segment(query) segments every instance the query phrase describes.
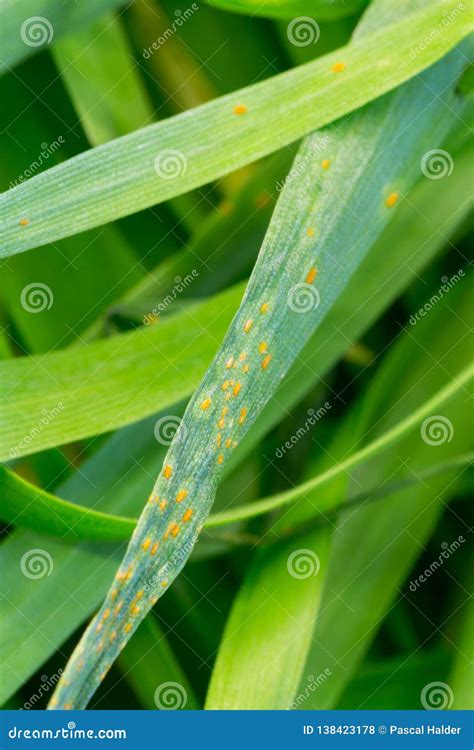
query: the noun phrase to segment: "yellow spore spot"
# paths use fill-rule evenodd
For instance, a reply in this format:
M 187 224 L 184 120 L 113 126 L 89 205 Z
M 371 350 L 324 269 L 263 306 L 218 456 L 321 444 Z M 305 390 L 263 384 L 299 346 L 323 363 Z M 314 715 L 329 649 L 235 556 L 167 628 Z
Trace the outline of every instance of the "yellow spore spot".
M 177 536 L 180 530 L 180 529 L 179 525 L 175 524 L 172 529 L 171 532 L 172 536 L 175 537 Z
M 167 500 L 165 499 L 163 499 L 160 503 L 160 509 L 163 510 L 165 509 L 167 504 Z
M 114 600 L 116 598 L 117 594 L 118 593 L 116 589 L 113 589 L 110 594 L 111 599 Z
M 222 464 L 224 460 L 224 458 L 223 454 L 219 454 L 217 458 L 217 460 L 218 464 Z
M 133 626 L 132 625 L 131 623 L 127 623 L 124 625 L 124 629 L 126 633 L 130 632 L 131 631 Z
M 314 236 L 315 231 L 313 227 L 308 227 L 306 231 L 307 236 L 311 237 Z
M 139 600 L 144 597 L 144 592 L 145 591 L 141 590 L 137 592 L 136 599 Z
M 138 615 L 140 613 L 140 609 L 138 606 L 134 605 L 130 608 L 130 612 L 134 615 Z
M 268 346 L 266 342 L 263 341 L 259 343 L 258 349 L 259 353 L 261 353 L 262 354 L 267 352 Z
M 232 443 L 232 442 L 231 438 L 227 438 L 225 442 L 225 447 L 229 449 Z
M 400 196 L 397 192 L 393 192 L 387 197 L 386 202 L 386 206 L 390 208 L 392 208 L 398 201 Z
M 263 360 L 261 365 L 262 369 L 267 369 L 271 359 L 271 355 L 267 355 Z
M 216 437 L 217 446 L 220 447 L 222 439 L 222 437 L 221 433 L 218 433 Z
M 116 640 L 115 639 L 117 635 L 117 634 L 115 630 L 110 633 L 110 641 Z
M 246 114 L 248 110 L 246 105 L 241 103 L 234 106 L 234 114 L 239 115 L 241 115 Z
M 344 71 L 346 67 L 345 63 L 339 61 L 334 64 L 331 69 L 332 69 L 332 72 L 337 73 L 342 72 Z
M 170 465 L 166 465 L 164 469 L 163 474 L 166 479 L 169 479 L 171 476 L 173 472 L 173 470 L 171 466 Z
M 206 410 L 210 407 L 211 403 L 211 399 L 210 398 L 206 398 L 201 404 L 201 408 L 204 412 Z
M 329 169 L 330 165 L 330 160 L 328 159 L 324 159 L 321 164 L 322 168 L 326 170 Z
M 245 373 L 249 372 L 249 368 L 250 369 L 248 364 L 245 364 L 242 369 L 244 373 Z
M 110 609 L 108 608 L 103 612 L 102 617 L 102 619 L 105 620 L 110 616 Z
M 252 327 L 253 323 L 253 319 L 248 319 L 245 323 L 243 327 L 244 332 L 247 333 L 249 332 Z
M 146 539 L 145 539 L 142 545 L 142 549 L 146 552 L 150 546 L 151 544 L 151 540 L 152 539 L 148 538 Z
M 177 495 L 176 498 L 176 502 L 179 503 L 186 498 L 188 494 L 187 490 L 180 490 Z
M 218 426 L 220 429 L 224 429 L 225 425 L 225 421 L 223 417 L 218 421 Z
M 182 518 L 183 522 L 185 522 L 189 521 L 193 513 L 192 509 L 187 509 Z
M 237 396 L 241 389 L 241 385 L 240 383 L 236 383 L 236 384 L 234 387 L 233 392 L 234 396 Z
M 243 407 L 240 414 L 239 419 L 239 423 L 242 424 L 244 423 L 247 413 L 247 408 L 245 407 Z
M 115 616 L 117 616 L 121 609 L 123 604 L 123 602 L 119 602 L 115 608 L 114 613 Z
M 24 227 L 29 225 L 29 219 L 25 218 L 21 218 L 19 222 L 19 226 L 20 226 Z
M 222 385 L 221 387 L 224 391 L 228 388 L 230 384 L 229 380 L 225 380 Z
M 222 416 L 226 416 L 227 412 L 228 414 L 229 408 L 226 406 L 224 406 L 222 410 Z M 233 385 L 233 382 L 232 383 Z
M 233 367 L 234 361 L 234 357 L 232 356 L 228 358 L 228 359 L 226 362 L 226 369 L 230 369 Z
M 152 555 L 155 555 L 158 549 L 158 544 L 159 543 L 155 542 L 152 547 L 150 551 L 151 556 Z
M 161 586 L 164 588 L 166 588 L 168 584 L 167 581 L 162 581 Z
M 96 632 L 100 632 L 102 630 L 103 624 L 102 622 L 99 622 L 96 627 Z
M 247 353 L 246 352 L 242 352 L 239 356 L 239 360 L 243 362 L 246 358 L 247 357 Z
M 316 268 L 312 267 L 308 272 L 307 276 L 306 277 L 306 283 L 310 284 L 314 281 L 316 277 L 318 272 Z
M 263 303 L 260 308 L 260 310 L 261 314 L 265 314 L 268 312 L 269 308 L 269 303 Z

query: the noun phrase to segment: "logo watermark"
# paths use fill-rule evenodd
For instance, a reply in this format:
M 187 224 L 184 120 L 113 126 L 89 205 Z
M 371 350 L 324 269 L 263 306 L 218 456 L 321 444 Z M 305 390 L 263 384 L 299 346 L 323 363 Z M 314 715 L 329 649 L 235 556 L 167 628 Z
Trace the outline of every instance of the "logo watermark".
M 183 278 L 180 276 L 175 276 L 175 283 L 171 291 L 164 298 L 160 303 L 143 317 L 143 324 L 147 326 L 156 322 L 160 314 L 164 312 L 170 304 L 172 304 L 176 299 L 199 275 L 198 269 L 194 269 Z
M 332 675 L 332 671 L 328 668 L 325 668 L 324 671 L 317 675 L 309 674 L 307 677 L 307 685 L 303 693 L 301 693 L 295 698 L 294 702 L 289 705 L 288 710 L 297 710 L 309 697 L 320 686 Z
M 34 47 L 40 47 L 51 43 L 54 33 L 53 27 L 51 23 L 47 18 L 40 16 L 33 16 L 26 19 L 21 25 L 20 34 L 21 39 L 27 46 Z
M 442 550 L 437 559 L 433 560 L 429 566 L 418 576 L 414 579 L 410 581 L 409 588 L 410 591 L 415 592 L 433 575 L 437 572 L 452 555 L 459 550 L 466 540 L 462 535 L 459 535 L 457 539 L 450 543 L 444 542 L 440 545 Z
M 308 16 L 303 16 L 292 19 L 287 27 L 287 37 L 291 44 L 298 47 L 303 47 L 318 43 L 320 36 L 320 28 L 317 22 L 312 18 Z
M 20 297 L 21 306 L 28 312 L 35 314 L 51 309 L 54 301 L 54 295 L 51 289 L 48 285 L 41 282 L 33 282 L 23 287 Z
M 425 443 L 431 446 L 437 446 L 451 442 L 454 434 L 454 428 L 452 422 L 446 417 L 442 415 L 433 415 L 426 418 L 423 422 L 420 429 L 421 437 Z
M 413 60 L 441 36 L 445 28 L 453 22 L 465 8 L 464 2 L 457 5 L 451 11 L 447 11 L 437 26 L 415 47 L 410 50 L 410 56 Z
M 275 454 L 276 458 L 281 458 L 299 442 L 307 433 L 331 408 L 331 405 L 327 400 L 324 405 L 315 410 L 311 407 L 307 412 L 308 416 L 303 425 L 299 427 L 297 431 L 282 445 L 276 449 Z
M 450 277 L 446 276 L 441 277 L 441 281 L 442 283 L 438 290 L 423 307 L 418 310 L 418 312 L 410 316 L 409 323 L 413 326 L 433 308 L 461 279 L 465 277 L 465 273 L 463 269 L 460 269 Z
M 305 579 L 316 576 L 320 569 L 320 562 L 319 558 L 313 550 L 303 548 L 296 550 L 290 554 L 287 560 L 287 570 L 292 577 L 298 579 Z
M 440 681 L 430 683 L 424 686 L 421 693 L 420 698 L 422 706 L 427 710 L 445 710 L 450 708 L 454 699 L 454 695 L 452 690 L 448 684 Z
M 34 548 L 23 554 L 20 563 L 20 569 L 23 575 L 29 579 L 36 580 L 51 575 L 54 566 L 52 556 L 46 550 L 39 548 Z
M 155 40 L 149 47 L 143 49 L 142 54 L 144 59 L 148 59 L 174 35 L 178 29 L 188 21 L 199 8 L 197 3 L 193 2 L 191 6 L 183 11 L 178 8 L 175 12 L 175 18 L 169 27 L 164 31 L 162 35 Z
M 424 176 L 432 180 L 438 180 L 451 175 L 454 168 L 454 163 L 450 153 L 442 149 L 432 149 L 424 154 L 421 160 L 421 171 Z
M 185 708 L 187 701 L 187 693 L 185 689 L 180 683 L 171 681 L 160 684 L 156 689 L 154 695 L 154 701 L 158 709 L 163 710 L 179 710 Z
M 9 188 L 12 188 L 34 176 L 35 174 L 43 165 L 65 142 L 64 136 L 59 136 L 56 140 L 49 144 L 44 141 L 41 145 L 41 151 L 37 158 L 33 161 L 30 164 L 16 180 L 10 181 Z
M 12 459 L 16 458 L 20 454 L 31 445 L 34 441 L 41 433 L 46 426 L 65 408 L 63 402 L 59 402 L 56 406 L 51 409 L 42 409 L 42 416 L 37 423 L 25 437 L 14 447 L 10 449 L 9 454 Z

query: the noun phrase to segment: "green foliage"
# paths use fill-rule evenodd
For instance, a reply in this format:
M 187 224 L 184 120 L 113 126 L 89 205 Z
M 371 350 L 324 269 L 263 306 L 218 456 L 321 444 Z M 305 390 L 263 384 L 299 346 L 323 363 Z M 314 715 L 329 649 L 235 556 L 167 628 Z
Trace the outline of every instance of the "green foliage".
M 2 322 L 0 375 L 5 394 L 0 413 L 1 498 L 0 701 L 19 708 L 37 692 L 38 675 L 63 672 L 48 707 L 166 708 L 163 692 L 170 684 L 181 708 L 426 708 L 429 683 L 442 684 L 447 707 L 470 708 L 472 649 L 467 496 L 472 487 L 469 400 L 474 372 L 469 355 L 470 305 L 468 263 L 473 104 L 468 75 L 470 9 L 438 0 L 344 0 L 214 0 L 183 12 L 176 0 L 83 3 L 43 1 L 40 12 L 30 0 L 0 4 L 4 60 L 0 88 L 9 110 L 2 117 L 0 223 L 2 230 Z

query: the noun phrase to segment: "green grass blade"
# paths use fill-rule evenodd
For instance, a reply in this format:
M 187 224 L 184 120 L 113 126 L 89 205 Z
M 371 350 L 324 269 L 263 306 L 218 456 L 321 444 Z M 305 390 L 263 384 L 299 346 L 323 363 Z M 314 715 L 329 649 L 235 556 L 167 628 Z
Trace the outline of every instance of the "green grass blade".
M 341 513 L 339 532 L 333 535 L 328 563 L 327 545 L 334 528 L 322 527 L 294 539 L 292 544 L 284 540 L 257 554 L 231 612 L 212 678 L 206 705 L 209 709 L 332 708 L 373 635 L 392 599 L 442 508 L 441 495 L 444 501 L 454 490 L 453 476 L 439 476 L 398 493 L 382 502 Z M 401 415 L 409 415 L 426 392 L 456 376 L 456 369 L 466 363 L 463 345 L 468 296 L 452 293 L 453 297 L 446 301 L 413 334 L 410 328 L 392 349 L 388 358 L 371 383 L 361 408 L 339 425 L 337 443 L 329 446 L 330 456 L 343 457 L 353 440 L 375 428 L 379 432 Z M 365 468 L 373 486 L 381 484 L 406 462 L 410 466 L 434 463 L 448 459 L 455 451 L 470 446 L 465 428 L 468 420 L 464 404 L 466 394 L 462 391 L 442 410 L 456 426 L 457 446 L 447 443 L 435 449 L 424 443 L 418 431 L 404 438 L 395 452 L 387 451 Z M 347 495 L 344 481 L 314 493 L 272 526 L 272 534 L 278 536 L 284 528 L 304 522 L 322 508 L 333 501 L 325 495 L 330 490 L 338 499 Z M 296 580 L 289 573 L 289 555 L 308 550 L 308 560 L 319 558 L 319 573 Z M 313 626 L 302 630 L 292 612 L 295 584 L 313 616 Z M 301 672 L 296 682 L 279 685 L 272 677 L 276 670 L 284 672 L 288 662 L 294 663 L 297 658 Z M 425 346 L 436 360 L 443 363 L 443 352 L 449 351 L 449 372 L 425 359 Z M 456 323 L 440 337 L 439 326 L 448 305 L 453 311 L 450 321 Z M 273 585 L 279 572 L 285 571 L 294 587 Z M 308 688 L 310 674 L 323 677 L 316 690 Z M 277 649 L 281 632 L 285 632 L 288 648 L 280 653 Z M 387 383 L 395 383 L 399 386 L 387 401 Z M 309 652 L 309 658 L 302 657 L 303 639 Z
M 435 413 L 448 401 L 462 390 L 474 377 L 474 365 L 470 365 L 461 371 L 447 384 L 424 403 L 419 406 L 405 419 L 376 439 L 321 474 L 285 492 L 215 515 L 209 525 L 214 526 L 240 521 L 276 510 L 280 510 L 289 504 L 293 504 L 315 489 L 335 479 L 342 474 L 348 474 L 352 469 L 360 464 L 373 458 L 388 447 L 395 444 L 407 434 L 419 426 L 426 418 Z
M 410 202 L 403 202 L 338 301 L 302 354 L 287 383 L 278 390 L 276 399 L 268 405 L 224 469 L 224 474 L 251 452 L 259 439 L 297 403 L 313 384 L 309 371 L 315 378 L 324 376 L 346 350 L 407 287 L 435 256 L 444 242 L 463 222 L 469 209 L 465 196 L 471 184 L 470 155 L 464 151 L 458 154 L 451 150 L 457 166 L 450 179 L 450 189 L 447 193 L 442 181 L 422 180 L 410 196 Z M 0 682 L 0 701 L 12 694 L 22 682 L 42 665 L 47 657 L 98 607 L 115 571 L 117 556 L 105 559 L 88 547 L 55 543 L 53 548 L 46 546 L 54 559 L 54 573 L 36 582 L 37 596 L 31 597 L 31 583 L 26 579 L 18 580 L 18 563 L 26 550 L 45 547 L 45 537 L 18 530 L 0 546 L 3 591 L 0 654 L 4 666 Z M 163 458 L 153 434 L 156 417 L 121 430 L 105 442 L 93 458 L 81 466 L 81 470 L 58 491 L 63 498 L 98 507 L 107 512 L 134 516 L 140 511 L 139 501 L 149 490 L 148 477 L 157 474 Z M 68 591 L 79 591 L 81 607 L 70 607 Z M 55 617 L 53 627 L 48 603 L 51 599 L 56 602 L 60 616 Z M 357 294 L 365 301 L 354 310 L 353 300 Z M 182 411 L 173 406 L 173 414 L 181 417 Z M 135 392 L 130 402 L 136 402 L 140 392 Z M 20 646 L 27 641 L 31 644 L 27 650 Z M 427 220 L 419 223 L 420 212 Z M 19 608 L 27 617 L 18 617 Z M 28 425 L 27 432 L 34 426 L 34 422 Z M 386 252 L 396 247 L 398 251 Z
M 34 486 L 6 468 L 0 466 L 0 491 L 2 498 L 0 516 L 3 520 L 20 527 L 25 526 L 39 533 L 50 534 L 77 541 L 81 539 L 108 541 L 119 541 L 129 538 L 135 528 L 136 520 L 104 513 L 66 501 Z
M 456 51 L 448 59 L 405 87 L 357 114 L 350 122 L 328 133 L 329 145 L 324 154 L 336 163 L 329 171 L 310 161 L 324 134 L 318 133 L 305 141 L 294 164 L 300 180 L 287 183 L 277 206 L 242 303 L 220 349 L 190 403 L 138 525 L 104 605 L 89 626 L 69 662 L 51 705 L 84 707 L 108 669 L 144 615 L 181 571 L 208 515 L 226 458 L 253 422 L 304 345 L 346 285 L 388 219 L 393 202 L 386 199 L 394 190 L 407 191 L 415 180 L 420 159 L 429 142 L 441 143 L 449 120 L 442 117 L 447 101 L 455 105 L 450 92 L 464 63 Z M 342 190 L 349 196 L 355 217 L 349 222 L 345 206 L 333 203 Z M 312 304 L 302 309 L 294 297 L 302 288 Z M 325 222 L 315 242 L 313 225 L 323 214 Z M 150 579 L 155 582 L 150 593 L 145 593 Z M 368 230 L 369 220 L 376 216 L 378 221 Z M 404 129 L 417 118 L 417 128 Z M 87 668 L 76 669 L 86 658 Z M 320 280 L 314 287 L 317 266 Z M 404 139 L 396 137 L 402 128 Z M 283 262 L 286 273 L 279 274 Z
M 297 16 L 310 16 L 315 19 L 322 20 L 336 20 L 360 11 L 367 4 L 368 0 L 312 0 L 308 3 L 308 0 L 205 0 L 212 6 L 233 12 L 275 18 L 293 19 Z
M 2 50 L 2 58 L 0 72 L 5 72 L 21 60 L 40 50 L 47 48 L 52 41 L 69 32 L 71 28 L 78 28 L 89 23 L 102 14 L 123 4 L 125 0 L 97 0 L 93 3 L 77 3 L 72 0 L 61 2 L 54 0 L 42 0 L 40 8 L 37 0 L 9 0 L 1 3 L 0 8 L 0 46 Z
M 96 146 L 147 125 L 154 119 L 152 107 L 133 60 L 128 41 L 119 19 L 107 14 L 84 29 L 67 34 L 52 46 L 52 54 L 73 104 L 80 117 L 80 122 L 92 146 Z
M 367 37 L 362 44 L 350 45 L 315 61 L 192 110 L 84 153 L 66 163 L 35 177 L 2 196 L 0 204 L 0 226 L 3 237 L 2 256 L 8 256 L 110 221 L 173 197 L 226 174 L 297 139 L 301 136 L 336 119 L 399 85 L 435 62 L 460 41 L 469 31 L 469 10 L 460 11 L 448 26 L 442 22 L 450 3 L 440 0 L 428 8 Z M 430 31 L 439 26 L 442 30 L 422 54 L 412 55 L 412 51 Z M 234 113 L 234 106 L 244 104 L 248 111 L 241 115 Z M 346 67 L 340 72 L 333 72 L 333 66 L 342 62 Z M 166 177 L 159 177 L 154 167 L 158 157 L 158 172 Z M 18 223 L 23 219 L 30 221 L 27 227 Z M 165 157 L 172 157 L 166 164 L 159 160 Z M 163 167 L 172 171 L 163 174 Z

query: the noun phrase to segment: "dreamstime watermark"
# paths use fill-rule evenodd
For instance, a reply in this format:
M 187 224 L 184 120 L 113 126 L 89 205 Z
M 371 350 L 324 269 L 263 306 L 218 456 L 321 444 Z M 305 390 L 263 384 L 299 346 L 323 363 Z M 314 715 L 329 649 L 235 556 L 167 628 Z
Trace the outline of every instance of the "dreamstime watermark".
M 183 440 L 186 430 L 183 420 L 179 417 L 175 415 L 165 415 L 157 420 L 154 426 L 154 435 L 157 442 L 163 445 L 170 445 L 173 440 Z
M 187 172 L 187 160 L 185 155 L 180 150 L 171 148 L 169 149 L 165 149 L 158 153 L 154 161 L 154 169 L 157 175 L 163 179 L 168 180 L 172 180 L 182 176 Z
M 67 727 L 63 727 L 55 729 L 45 728 L 36 728 L 26 729 L 15 726 L 8 730 L 9 739 L 32 740 L 80 739 L 117 740 L 127 739 L 127 730 L 110 728 L 106 729 L 79 729 L 74 721 L 69 721 Z
M 30 164 L 17 179 L 9 182 L 9 188 L 12 188 L 32 177 L 43 165 L 65 142 L 64 136 L 59 136 L 58 138 L 49 144 L 44 141 L 41 145 L 41 150 L 37 158 L 33 161 Z
M 48 285 L 41 282 L 33 282 L 23 287 L 20 297 L 20 303 L 24 310 L 30 313 L 36 314 L 48 310 L 52 307 L 54 300 L 54 295 L 51 289 Z
M 459 535 L 457 539 L 450 543 L 444 542 L 440 545 L 442 550 L 437 559 L 433 560 L 427 568 L 416 578 L 410 581 L 409 588 L 410 591 L 415 592 L 433 575 L 437 572 L 452 555 L 459 550 L 466 540 L 462 535 Z
M 309 312 L 318 308 L 320 303 L 320 295 L 318 289 L 311 284 L 304 282 L 300 282 L 291 287 L 287 296 L 287 303 L 291 310 L 296 313 L 303 314 Z
M 11 448 L 9 452 L 10 458 L 14 459 L 21 453 L 30 446 L 48 424 L 65 408 L 63 402 L 59 402 L 56 406 L 51 409 L 47 409 L 45 408 L 41 410 L 42 416 L 30 431 L 15 447 Z
M 446 11 L 444 17 L 440 22 L 417 46 L 412 48 L 410 52 L 410 57 L 414 59 L 441 36 L 444 30 L 444 29 L 454 21 L 465 8 L 464 3 L 459 3 L 450 11 Z
M 158 709 L 163 710 L 179 710 L 185 708 L 187 701 L 187 692 L 181 684 L 173 681 L 169 681 L 161 684 L 156 688 L 154 695 L 154 702 Z
M 20 570 L 25 577 L 32 580 L 36 580 L 51 575 L 54 565 L 52 556 L 46 550 L 39 548 L 34 548 L 24 553 L 20 561 Z
M 303 47 L 318 43 L 320 36 L 320 28 L 317 22 L 312 18 L 308 16 L 300 16 L 290 21 L 287 27 L 287 37 L 291 44 L 298 47 Z
M 450 708 L 454 700 L 454 695 L 450 686 L 444 682 L 439 681 L 430 683 L 424 686 L 421 692 L 420 698 L 422 706 L 427 710 L 445 710 Z
M 174 35 L 178 29 L 188 21 L 199 8 L 197 3 L 193 2 L 191 6 L 183 11 L 178 8 L 175 12 L 175 18 L 169 27 L 148 47 L 143 49 L 142 53 L 143 59 L 148 59 Z
M 425 443 L 431 446 L 439 446 L 451 442 L 454 434 L 454 428 L 452 423 L 448 418 L 443 415 L 431 415 L 424 420 L 420 428 L 420 433 L 422 438 Z
M 187 559 L 195 547 L 195 539 L 189 539 L 180 547 L 176 548 L 171 556 L 164 565 L 160 568 L 149 578 L 143 583 L 143 590 L 147 593 L 152 593 L 152 601 L 154 601 L 153 595 L 157 588 L 162 585 L 162 582 L 174 572 L 176 568 L 182 565 Z
M 307 433 L 331 408 L 331 404 L 327 401 L 315 411 L 313 408 L 308 409 L 307 412 L 308 416 L 303 425 L 299 427 L 297 431 L 282 445 L 276 449 L 275 454 L 276 458 L 281 458 L 299 442 Z
M 175 283 L 171 291 L 163 299 L 160 303 L 143 317 L 143 321 L 144 325 L 149 325 L 156 322 L 160 314 L 164 312 L 170 304 L 172 304 L 176 299 L 199 275 L 198 269 L 194 269 L 184 277 L 178 276 L 175 277 Z
M 24 44 L 31 47 L 40 47 L 51 43 L 54 35 L 53 27 L 50 21 L 46 18 L 42 16 L 33 16 L 28 18 L 22 23 L 20 31 L 20 37 Z
M 309 674 L 307 677 L 307 685 L 303 693 L 298 694 L 295 699 L 294 702 L 289 705 L 288 710 L 297 710 L 310 696 L 320 686 L 332 675 L 332 671 L 328 668 L 325 668 L 324 671 L 317 675 Z
M 288 184 L 299 177 L 304 173 L 314 158 L 321 155 L 321 154 L 327 147 L 331 141 L 331 138 L 327 133 L 317 140 L 300 159 L 298 159 L 284 179 L 277 182 L 275 187 L 278 192 L 282 191 L 286 184 Z
M 319 558 L 313 550 L 303 548 L 296 550 L 289 555 L 287 561 L 287 570 L 292 577 L 298 579 L 304 579 L 315 576 L 317 575 L 320 569 L 320 562 Z
M 418 310 L 418 312 L 410 316 L 409 322 L 412 326 L 419 322 L 420 318 L 425 317 L 427 313 L 431 311 L 436 304 L 463 278 L 465 277 L 465 273 L 463 269 L 460 269 L 450 277 L 446 276 L 441 277 L 441 281 L 442 283 L 437 292 L 428 300 L 423 307 Z
M 41 675 L 41 682 L 37 691 L 30 696 L 30 697 L 19 710 L 30 710 L 35 708 L 37 703 L 57 684 L 64 670 L 60 669 L 50 677 L 46 675 Z
M 432 149 L 423 155 L 420 165 L 422 174 L 429 179 L 434 180 L 438 180 L 451 175 L 454 168 L 454 163 L 450 153 L 442 149 Z

